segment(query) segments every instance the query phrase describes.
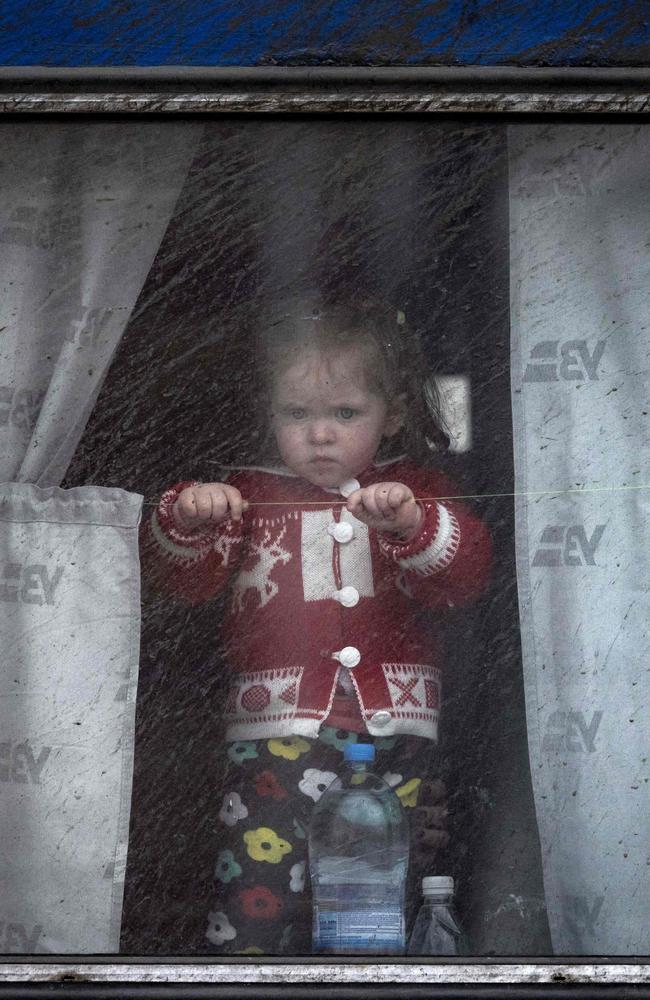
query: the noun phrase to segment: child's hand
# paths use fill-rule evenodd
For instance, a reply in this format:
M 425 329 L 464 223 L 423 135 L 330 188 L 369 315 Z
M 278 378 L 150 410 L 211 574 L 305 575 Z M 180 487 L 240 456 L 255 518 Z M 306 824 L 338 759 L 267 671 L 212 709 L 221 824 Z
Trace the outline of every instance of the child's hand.
M 174 520 L 181 531 L 190 531 L 198 527 L 218 524 L 230 516 L 235 521 L 240 521 L 243 513 L 248 507 L 239 490 L 227 484 L 219 483 L 212 483 L 188 487 L 180 493 L 172 509 Z
M 380 532 L 393 533 L 406 542 L 414 538 L 418 533 L 422 523 L 423 513 L 410 488 L 402 483 L 387 482 L 372 485 L 355 491 L 348 497 L 347 508 L 354 516 L 372 528 Z

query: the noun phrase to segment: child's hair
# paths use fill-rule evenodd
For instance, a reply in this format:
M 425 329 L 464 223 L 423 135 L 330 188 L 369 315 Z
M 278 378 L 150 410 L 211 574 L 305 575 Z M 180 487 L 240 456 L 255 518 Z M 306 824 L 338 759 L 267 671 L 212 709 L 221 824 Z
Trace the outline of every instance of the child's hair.
M 441 413 L 438 392 L 431 373 L 427 369 L 418 336 L 407 327 L 405 313 L 375 300 L 363 299 L 355 303 L 322 300 L 318 295 L 301 295 L 270 310 L 259 324 L 256 342 L 257 391 L 269 410 L 272 378 L 282 361 L 295 356 L 296 350 L 313 348 L 326 351 L 356 347 L 362 351 L 365 363 L 365 375 L 370 389 L 382 395 L 389 404 L 402 405 L 404 412 L 404 424 L 398 433 L 382 442 L 378 455 L 379 461 L 405 455 L 420 463 L 430 461 L 431 453 L 446 450 L 449 442 Z M 275 445 L 267 433 L 262 435 L 266 458 Z

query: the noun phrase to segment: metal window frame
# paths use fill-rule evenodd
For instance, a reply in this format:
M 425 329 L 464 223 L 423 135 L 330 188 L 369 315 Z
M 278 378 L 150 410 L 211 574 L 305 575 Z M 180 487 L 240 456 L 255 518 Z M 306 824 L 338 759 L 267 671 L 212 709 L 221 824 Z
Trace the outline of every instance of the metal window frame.
M 642 114 L 650 111 L 650 68 L 609 68 L 429 67 L 333 67 L 265 66 L 257 67 L 196 67 L 96 68 L 0 67 L 0 110 L 3 114 L 84 113 L 162 113 L 166 114 L 239 113 L 320 113 L 335 114 L 358 113 L 537 114 Z
M 650 68 L 403 67 L 339 67 L 261 66 L 220 68 L 210 67 L 88 68 L 0 67 L 0 120 L 76 115 L 145 116 L 258 115 L 392 115 L 471 116 L 507 121 L 535 118 L 642 121 L 650 112 Z M 487 1000 L 546 997 L 550 1000 L 579 1000 L 599 994 L 615 1000 L 650 1000 L 650 957 L 511 958 L 410 962 L 406 960 L 230 959 L 143 958 L 115 956 L 46 956 L 0 957 L 0 998 L 152 998 L 241 1000 L 255 998 L 354 1000 L 380 996 L 384 1000 L 410 1000 L 418 997 Z

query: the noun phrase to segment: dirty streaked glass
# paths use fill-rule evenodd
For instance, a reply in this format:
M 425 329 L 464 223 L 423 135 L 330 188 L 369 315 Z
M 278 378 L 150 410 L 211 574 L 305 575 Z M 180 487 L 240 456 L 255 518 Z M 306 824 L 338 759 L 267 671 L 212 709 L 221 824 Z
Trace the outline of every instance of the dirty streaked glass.
M 6 321 L 0 420 L 7 439 L 3 522 L 3 625 L 16 666 L 5 675 L 0 776 L 9 801 L 2 952 L 308 956 L 312 950 L 307 838 L 312 810 L 342 766 L 345 745 L 372 741 L 378 770 L 400 800 L 410 829 L 407 931 L 421 902 L 421 876 L 450 875 L 471 955 L 638 954 L 648 952 L 642 911 L 631 903 L 647 880 L 643 552 L 647 249 L 646 126 L 502 125 L 474 120 L 213 120 L 202 123 L 4 124 L 7 182 L 0 229 Z M 40 164 L 20 173 L 12 162 L 40 142 Z

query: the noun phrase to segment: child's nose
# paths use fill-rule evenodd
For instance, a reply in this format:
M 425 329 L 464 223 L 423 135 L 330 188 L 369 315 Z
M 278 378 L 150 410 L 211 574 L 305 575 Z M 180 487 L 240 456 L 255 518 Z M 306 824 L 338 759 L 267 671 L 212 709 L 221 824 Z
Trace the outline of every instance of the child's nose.
M 327 443 L 333 440 L 334 436 L 334 428 L 330 421 L 324 420 L 315 420 L 310 425 L 310 434 L 312 442 L 319 444 Z

